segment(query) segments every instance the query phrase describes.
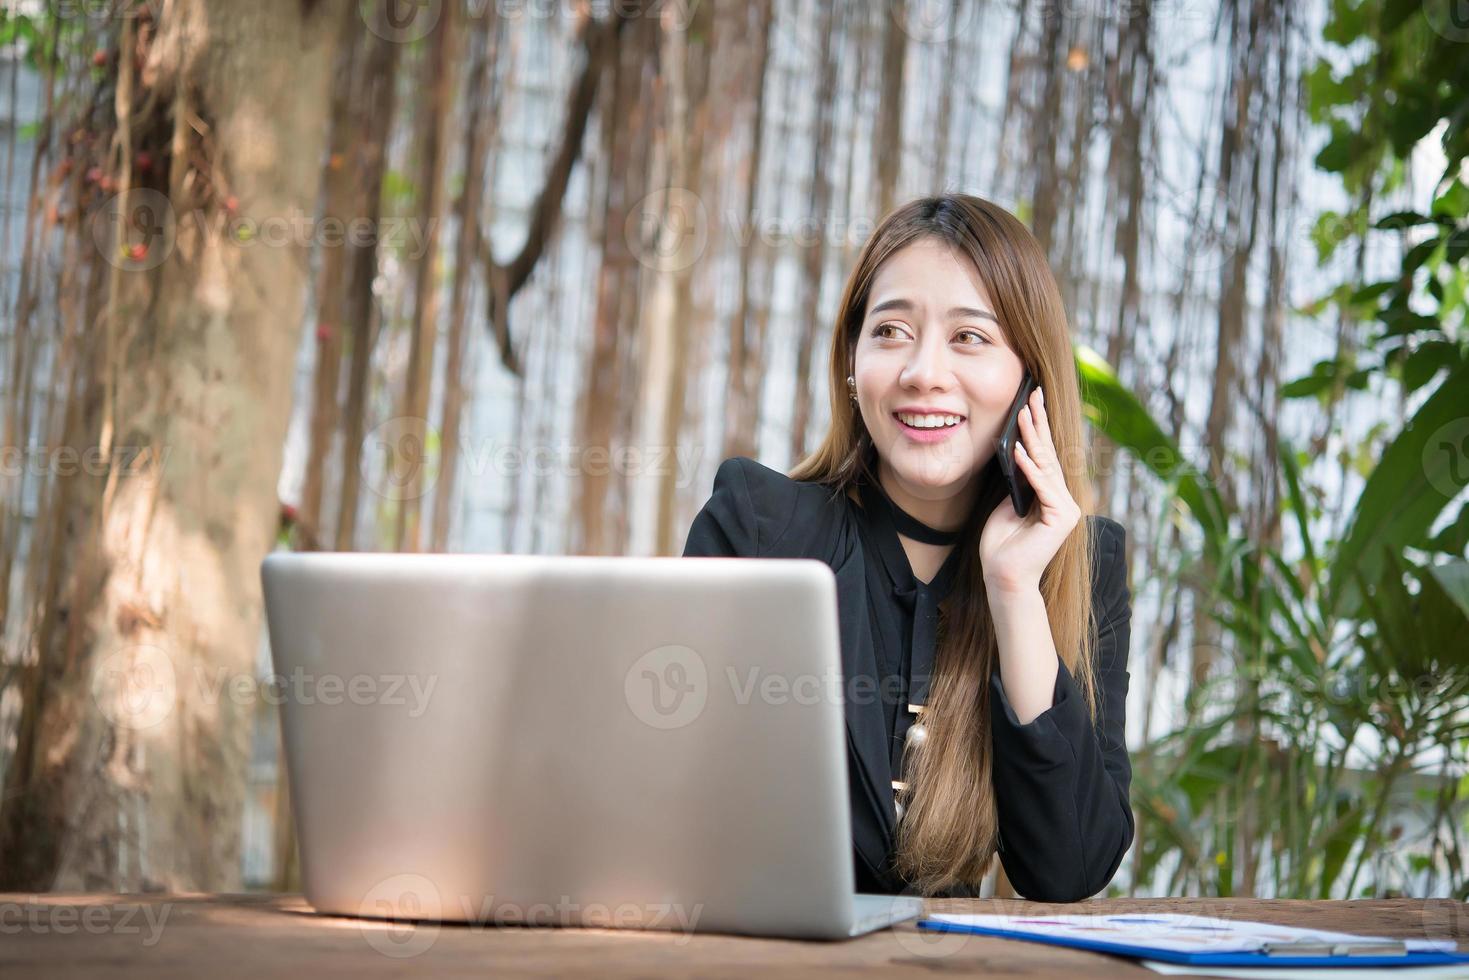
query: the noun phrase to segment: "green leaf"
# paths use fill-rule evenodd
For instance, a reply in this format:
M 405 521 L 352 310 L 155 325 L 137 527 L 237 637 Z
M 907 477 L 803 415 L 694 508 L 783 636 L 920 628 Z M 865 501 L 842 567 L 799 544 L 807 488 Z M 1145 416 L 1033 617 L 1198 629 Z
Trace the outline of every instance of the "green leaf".
M 1306 559 L 1312 569 L 1316 568 L 1316 555 L 1310 532 L 1311 512 L 1301 488 L 1301 473 L 1297 455 L 1288 440 L 1281 438 L 1277 448 L 1282 472 L 1286 485 L 1285 502 L 1296 522 Z
M 1357 232 L 1357 226 L 1364 215 L 1359 211 L 1345 215 L 1332 211 L 1325 211 L 1318 215 L 1309 235 L 1316 249 L 1318 260 L 1324 262 L 1330 258 L 1339 244 Z
M 1460 560 L 1430 566 L 1427 571 L 1442 591 L 1443 597 L 1454 603 L 1469 624 L 1469 561 Z
M 1346 536 L 1335 558 L 1329 578 L 1332 591 L 1330 609 L 1345 613 L 1358 609 L 1360 594 L 1349 573 L 1360 566 L 1371 581 L 1380 575 L 1382 549 L 1398 550 L 1419 538 L 1431 527 L 1445 506 L 1469 481 L 1469 453 L 1460 442 L 1469 440 L 1460 430 L 1467 425 L 1463 391 L 1469 386 L 1469 364 L 1462 363 L 1433 392 L 1399 434 L 1387 446 L 1356 501 Z
M 1364 304 L 1376 299 L 1399 284 L 1399 280 L 1394 279 L 1377 282 L 1361 288 L 1351 294 L 1349 301 L 1352 305 Z
M 1369 5 L 1337 1 L 1331 4 L 1331 14 L 1322 28 L 1322 35 L 1325 40 L 1340 46 L 1346 46 L 1355 42 L 1370 26 L 1367 20 Z
M 1379 36 L 1384 38 L 1392 34 L 1414 15 L 1422 9 L 1422 0 L 1388 0 L 1383 5 L 1379 23 Z
M 1376 637 L 1364 636 L 1364 642 L 1371 643 L 1375 654 L 1384 668 L 1405 677 L 1420 677 L 1427 668 L 1417 600 L 1403 583 L 1407 570 L 1405 561 L 1391 549 L 1383 548 L 1381 552 L 1380 573 L 1374 581 L 1361 574 L 1354 575 L 1354 579 L 1363 590 L 1363 600 L 1376 630 Z
M 1469 667 L 1469 645 L 1462 641 L 1469 628 L 1469 563 L 1461 560 L 1421 569 L 1391 553 L 1386 553 L 1383 576 L 1367 600 L 1384 646 L 1382 652 L 1385 659 L 1403 678 L 1414 679 Z M 1406 588 L 1406 579 L 1417 580 L 1419 588 L 1415 595 Z
M 1469 216 L 1469 185 L 1458 179 L 1454 179 L 1448 186 L 1433 202 L 1430 210 L 1433 215 L 1451 218 L 1456 218 Z
M 1336 799 L 1335 820 L 1320 849 L 1324 859 L 1320 888 L 1322 897 L 1327 897 L 1333 884 L 1340 874 L 1353 847 L 1357 842 L 1365 813 L 1365 805 L 1344 793 Z
M 1400 158 L 1407 158 L 1414 146 L 1438 124 L 1440 117 L 1438 101 L 1410 83 L 1398 85 L 1397 100 L 1391 112 L 1385 114 L 1385 122 L 1388 136 L 1395 154 Z
M 1414 245 L 1406 254 L 1402 263 L 1402 276 L 1407 277 L 1424 263 L 1441 243 L 1442 239 L 1438 237 L 1434 237 Z
M 1406 336 L 1421 331 L 1441 333 L 1441 323 L 1434 317 L 1417 313 L 1400 306 L 1390 306 L 1381 312 L 1378 318 L 1389 327 L 1382 337 Z
M 1334 76 L 1331 63 L 1322 58 L 1304 76 L 1304 81 L 1308 95 L 1308 102 L 1312 121 L 1318 124 L 1324 123 L 1332 107 L 1351 103 L 1354 99 L 1350 89 Z
M 1427 384 L 1440 370 L 1458 365 L 1461 361 L 1461 354 L 1458 346 L 1447 341 L 1430 341 L 1420 345 L 1407 356 L 1403 366 L 1403 384 L 1408 392 L 1413 392 Z
M 1387 215 L 1375 222 L 1373 227 L 1379 230 L 1403 230 L 1432 222 L 1433 218 L 1411 211 L 1399 211 Z
M 1204 533 L 1212 554 L 1217 555 L 1227 535 L 1228 522 L 1222 499 L 1209 481 L 1191 468 L 1174 442 L 1161 428 L 1134 395 L 1123 386 L 1103 357 L 1089 347 L 1076 345 L 1074 352 L 1082 393 L 1084 410 L 1092 424 L 1119 445 L 1132 451 L 1139 460 L 1162 479 L 1174 486 L 1176 495 L 1188 508 Z
M 1452 265 L 1456 265 L 1464 259 L 1465 255 L 1469 253 L 1469 229 L 1457 229 L 1449 238 L 1448 245 L 1446 251 L 1445 260 Z
M 1309 375 L 1284 384 L 1280 390 L 1283 398 L 1294 399 L 1312 397 L 1328 389 L 1334 380 L 1331 375 Z
M 1436 535 L 1416 546 L 1423 550 L 1459 556 L 1469 556 L 1469 503 L 1466 503 L 1461 509 L 1456 519 Z
M 1315 158 L 1315 165 L 1322 170 L 1338 173 L 1346 171 L 1350 165 L 1360 157 L 1363 149 L 1363 141 L 1359 133 L 1341 126 L 1333 125 L 1334 134 L 1332 138 Z

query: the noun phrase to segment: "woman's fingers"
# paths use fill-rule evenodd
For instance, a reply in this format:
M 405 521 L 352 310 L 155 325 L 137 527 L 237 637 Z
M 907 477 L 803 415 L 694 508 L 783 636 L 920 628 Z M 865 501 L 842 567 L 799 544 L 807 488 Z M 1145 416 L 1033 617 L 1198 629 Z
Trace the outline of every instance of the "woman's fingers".
M 1049 431 L 1038 388 L 1032 395 L 1031 402 L 1020 413 L 1022 439 L 1017 443 L 1016 457 L 1042 504 L 1057 511 L 1063 511 L 1074 505 L 1064 479 Z
M 1041 467 L 1047 467 L 1056 456 L 1047 438 L 1042 435 L 1042 426 L 1038 423 L 1037 418 L 1029 404 L 1020 413 L 1021 437 L 1027 452 Z
M 1023 443 L 1017 442 L 1015 456 L 1029 482 L 1043 504 L 1053 506 L 1058 502 L 1055 497 L 1054 475 L 1047 466 L 1032 457 Z
M 1045 408 L 1043 390 L 1038 387 L 1030 396 L 1030 405 L 1033 424 L 1038 433 L 1040 440 L 1052 457 L 1056 456 L 1054 445 L 1049 428 L 1048 417 Z

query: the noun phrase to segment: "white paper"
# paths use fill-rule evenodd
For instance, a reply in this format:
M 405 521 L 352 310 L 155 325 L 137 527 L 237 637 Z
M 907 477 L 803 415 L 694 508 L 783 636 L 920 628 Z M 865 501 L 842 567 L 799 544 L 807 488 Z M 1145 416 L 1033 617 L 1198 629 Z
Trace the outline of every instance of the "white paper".
M 1258 952 L 1265 943 L 1284 943 L 1303 940 L 1339 942 L 1381 940 L 1391 942 L 1402 941 L 1408 951 L 1455 951 L 1455 942 L 1444 940 L 1398 940 L 1388 937 L 1363 935 L 1177 913 L 1137 913 L 1080 915 L 1031 915 L 933 914 L 925 918 L 955 924 L 997 929 L 1051 939 L 1086 940 L 1186 953 Z

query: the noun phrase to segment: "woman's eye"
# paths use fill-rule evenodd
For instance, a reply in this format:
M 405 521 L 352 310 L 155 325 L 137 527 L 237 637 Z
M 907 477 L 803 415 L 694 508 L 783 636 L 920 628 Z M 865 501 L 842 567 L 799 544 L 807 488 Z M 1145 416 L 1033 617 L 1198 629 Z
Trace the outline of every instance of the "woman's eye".
M 988 344 L 989 340 L 980 332 L 971 328 L 960 330 L 956 337 L 969 339 L 964 341 L 967 345 L 980 344 Z M 892 322 L 884 322 L 873 328 L 872 336 L 887 339 L 889 330 L 895 330 L 902 331 L 900 325 Z

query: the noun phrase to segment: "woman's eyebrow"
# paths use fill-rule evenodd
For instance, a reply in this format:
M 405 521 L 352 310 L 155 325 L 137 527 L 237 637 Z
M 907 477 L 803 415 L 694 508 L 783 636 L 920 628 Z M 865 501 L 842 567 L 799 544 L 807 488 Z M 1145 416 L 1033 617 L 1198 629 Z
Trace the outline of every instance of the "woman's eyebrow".
M 969 307 L 953 307 L 948 312 L 949 319 L 966 318 L 981 318 L 988 319 L 998 324 L 997 318 L 991 311 Z M 895 310 L 910 313 L 914 311 L 914 305 L 911 301 L 899 298 L 884 301 L 874 306 L 869 312 L 868 317 L 890 310 Z

